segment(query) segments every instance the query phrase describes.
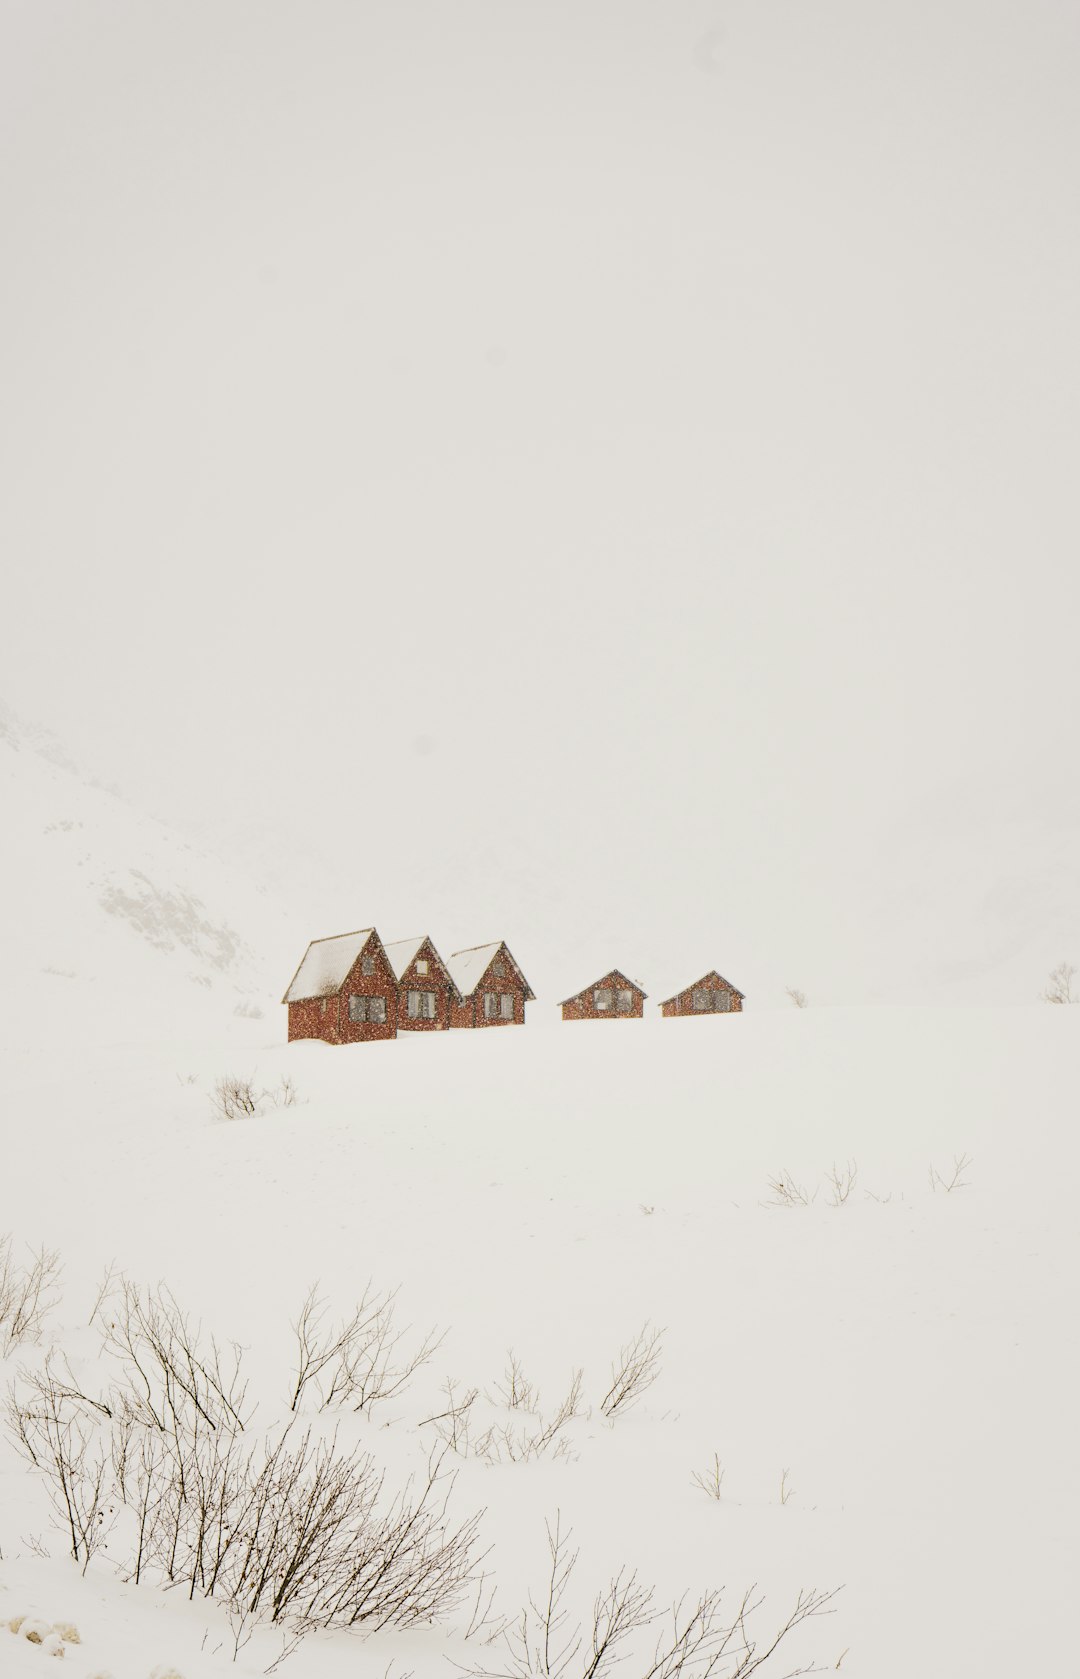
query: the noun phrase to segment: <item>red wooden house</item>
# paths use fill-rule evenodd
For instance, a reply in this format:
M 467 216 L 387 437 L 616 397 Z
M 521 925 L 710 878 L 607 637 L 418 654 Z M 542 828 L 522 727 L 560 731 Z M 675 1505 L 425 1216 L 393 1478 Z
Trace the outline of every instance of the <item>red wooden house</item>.
M 741 992 L 714 970 L 708 973 L 688 987 L 660 1004 L 662 1015 L 667 1018 L 677 1016 L 741 1012 L 745 997 Z
M 397 979 L 397 1026 L 399 1031 L 420 1031 L 443 1030 L 449 1028 L 452 1003 L 461 999 L 447 967 L 428 936 L 387 943 L 385 952 Z
M 457 991 L 457 1000 L 452 1002 L 450 1024 L 456 1029 L 525 1023 L 525 1002 L 535 1000 L 532 990 L 505 943 L 500 941 L 454 953 L 448 960 L 447 965 Z
M 395 1038 L 397 1031 L 398 979 L 375 929 L 371 928 L 312 941 L 282 1000 L 288 1007 L 288 1040 L 312 1038 L 336 1044 Z
M 642 988 L 618 970 L 612 970 L 592 985 L 564 1001 L 561 1005 L 563 1020 L 642 1018 L 646 994 Z

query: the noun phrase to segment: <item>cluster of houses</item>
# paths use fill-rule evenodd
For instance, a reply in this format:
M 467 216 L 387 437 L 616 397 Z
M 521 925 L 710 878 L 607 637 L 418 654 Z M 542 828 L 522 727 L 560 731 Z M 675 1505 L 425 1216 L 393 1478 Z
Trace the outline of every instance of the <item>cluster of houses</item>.
M 504 940 L 469 948 L 443 959 L 428 935 L 384 944 L 373 927 L 311 942 L 282 1000 L 288 1007 L 288 1040 L 311 1038 L 338 1044 L 393 1038 L 401 1031 L 430 1031 L 524 1024 L 526 1003 L 536 998 Z M 619 970 L 613 970 L 560 1004 L 563 1020 L 642 1018 L 647 993 Z M 716 972 L 712 971 L 660 1005 L 663 1017 L 740 1012 L 745 996 Z

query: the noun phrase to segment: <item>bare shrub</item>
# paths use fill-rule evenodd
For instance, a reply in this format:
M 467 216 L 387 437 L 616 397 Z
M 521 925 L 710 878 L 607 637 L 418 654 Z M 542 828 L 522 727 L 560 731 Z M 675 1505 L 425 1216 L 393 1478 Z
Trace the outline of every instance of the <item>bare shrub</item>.
M 834 1207 L 842 1206 L 847 1202 L 856 1186 L 858 1178 L 858 1167 L 856 1162 L 849 1160 L 843 1168 L 838 1168 L 835 1163 L 825 1175 L 829 1187 L 828 1204 Z
M 635 1405 L 658 1378 L 660 1366 L 660 1351 L 664 1330 L 652 1329 L 647 1321 L 634 1339 L 621 1348 L 617 1361 L 612 1364 L 610 1387 L 601 1402 L 600 1408 L 603 1415 L 610 1418 L 623 1414 Z
M 260 1111 L 261 1093 L 256 1091 L 252 1079 L 233 1075 L 223 1075 L 216 1083 L 212 1098 L 212 1105 L 220 1117 L 229 1120 L 256 1115 Z
M 446 1446 L 457 1455 L 468 1456 L 471 1448 L 471 1430 L 470 1423 L 472 1408 L 480 1391 L 475 1387 L 466 1389 L 459 1399 L 458 1385 L 454 1379 L 448 1377 L 443 1387 L 447 1397 L 446 1408 L 420 1421 L 418 1427 L 434 1425 L 437 1433 Z
M 1075 995 L 1072 983 L 1077 974 L 1077 969 L 1067 961 L 1063 961 L 1049 974 L 1046 988 L 1039 995 L 1041 1001 L 1058 1005 L 1075 1005 L 1080 1003 L 1080 996 Z
M 928 1180 L 932 1191 L 936 1192 L 940 1187 L 946 1194 L 970 1185 L 965 1175 L 972 1163 L 971 1157 L 966 1154 L 953 1156 L 953 1165 L 951 1173 L 947 1176 L 943 1173 L 938 1171 L 932 1162 L 929 1169 Z
M 68 1384 L 55 1380 L 49 1355 L 41 1371 L 20 1371 L 23 1392 L 11 1389 L 8 1410 L 9 1427 L 18 1445 L 34 1464 L 42 1470 L 47 1493 L 59 1526 L 65 1533 L 72 1557 L 84 1570 L 102 1541 L 105 1521 L 109 1463 L 108 1450 L 103 1447 L 99 1419 Z
M 582 1413 L 583 1369 L 573 1371 L 568 1391 L 555 1411 L 547 1419 L 537 1413 L 535 1427 L 493 1425 L 476 1441 L 475 1454 L 489 1463 L 509 1462 L 526 1462 L 552 1451 L 555 1456 L 565 1456 L 570 1448 L 563 1432 L 568 1424 Z
M 58 1253 L 43 1246 L 36 1250 L 30 1250 L 28 1263 L 20 1265 L 13 1259 L 11 1237 L 0 1237 L 0 1344 L 6 1357 L 19 1342 L 38 1340 L 44 1319 L 60 1297 L 57 1286 L 61 1270 Z
M 475 1408 L 480 1391 L 474 1387 L 461 1390 L 452 1378 L 444 1383 L 445 1407 L 420 1421 L 419 1427 L 433 1426 L 446 1447 L 462 1457 L 473 1456 L 488 1464 L 523 1463 L 550 1453 L 554 1457 L 570 1456 L 570 1442 L 564 1431 L 573 1420 L 586 1413 L 582 1404 L 583 1370 L 574 1370 L 566 1393 L 554 1411 L 545 1415 L 534 1409 L 525 1410 L 524 1394 L 535 1404 L 538 1396 L 534 1387 L 520 1378 L 520 1367 L 514 1362 L 518 1374 L 517 1385 L 508 1370 L 505 1388 L 500 1390 L 504 1409 L 515 1412 L 515 1420 L 489 1422 L 485 1428 L 477 1423 Z M 512 1405 L 504 1395 L 516 1396 L 518 1403 Z
M 222 1600 L 232 1611 L 237 1639 L 255 1622 L 272 1621 L 299 1627 L 406 1626 L 448 1614 L 470 1587 L 478 1515 L 452 1526 L 446 1512 L 453 1477 L 442 1472 L 445 1446 L 429 1457 L 425 1476 L 391 1496 L 371 1455 L 288 1425 L 259 1441 L 251 1435 L 239 1348 L 224 1351 L 200 1335 L 165 1288 L 144 1292 L 123 1279 L 102 1312 L 105 1347 L 118 1376 L 99 1396 L 81 1390 L 63 1360 L 47 1358 L 43 1372 L 23 1371 L 11 1395 L 7 1422 L 17 1445 L 39 1470 L 77 1561 L 89 1562 L 113 1497 L 134 1516 L 128 1573 Z
M 204 1343 L 199 1326 L 193 1325 L 164 1284 L 145 1291 L 121 1277 L 99 1310 L 106 1352 L 120 1364 L 131 1390 L 133 1406 L 160 1432 L 182 1437 L 202 1429 L 243 1431 L 250 1416 L 246 1399 L 246 1383 L 241 1376 L 242 1351 L 236 1342 L 222 1348 L 212 1336 Z
M 345 1405 L 369 1415 L 375 1404 L 397 1395 L 404 1389 L 418 1370 L 429 1361 L 445 1337 L 432 1329 L 411 1351 L 400 1351 L 408 1330 L 397 1330 L 395 1320 L 397 1290 L 379 1294 L 369 1286 L 351 1315 L 333 1327 L 328 1320 L 326 1304 L 313 1284 L 292 1327 L 297 1342 L 296 1375 L 289 1408 L 295 1413 L 307 1399 L 316 1400 L 319 1410 Z
M 782 1470 L 780 1486 L 780 1503 L 785 1506 L 794 1495 L 795 1490 L 790 1483 L 790 1470 L 786 1468 Z
M 257 1088 L 252 1077 L 225 1075 L 218 1079 L 211 1097 L 211 1109 L 218 1118 L 229 1121 L 258 1116 L 273 1108 L 295 1106 L 299 1097 L 290 1075 L 284 1074 L 274 1087 Z
M 382 1477 L 368 1453 L 339 1453 L 335 1440 L 316 1442 L 308 1430 L 293 1444 L 288 1430 L 266 1446 L 261 1464 L 249 1459 L 234 1514 L 238 1543 L 229 1534 L 212 1590 L 260 1620 L 294 1622 L 307 1627 L 406 1626 L 436 1619 L 456 1605 L 472 1580 L 471 1552 L 479 1519 L 476 1515 L 454 1530 L 447 1527 L 440 1454 L 432 1457 L 416 1498 L 410 1500 L 408 1488 L 381 1509 Z
M 536 1411 L 539 1405 L 539 1393 L 534 1384 L 528 1380 L 520 1362 L 512 1349 L 508 1349 L 507 1356 L 508 1361 L 504 1374 L 502 1387 L 495 1388 L 501 1402 L 509 1409 L 518 1409 L 531 1412 Z
M 718 1453 L 713 1453 L 713 1462 L 710 1468 L 704 1471 L 694 1471 L 691 1478 L 692 1484 L 704 1492 L 715 1501 L 720 1501 L 722 1494 L 722 1486 L 725 1472 L 721 1464 Z
M 802 1590 L 784 1622 L 770 1635 L 759 1639 L 751 1623 L 764 1598 L 754 1596 L 755 1587 L 744 1594 L 732 1619 L 723 1614 L 723 1589 L 712 1590 L 693 1600 L 687 1593 L 668 1612 L 655 1607 L 653 1590 L 641 1584 L 634 1572 L 622 1568 L 594 1598 L 590 1617 L 585 1623 L 572 1618 L 565 1604 L 579 1554 L 569 1549 L 571 1532 L 563 1536 L 559 1518 L 547 1527 L 549 1566 L 544 1585 L 499 1636 L 500 1657 L 457 1667 L 473 1679 L 605 1679 L 622 1662 L 643 1679 L 745 1679 L 766 1665 L 782 1643 L 801 1623 L 828 1613 L 836 1591 Z M 788 1679 L 811 1668 L 788 1669 Z
M 786 994 L 792 1003 L 799 1009 L 804 1009 L 808 1007 L 808 999 L 805 993 L 799 989 L 790 987 L 786 989 Z
M 810 1206 L 817 1196 L 818 1189 L 809 1192 L 805 1186 L 797 1181 L 787 1169 L 782 1169 L 766 1182 L 771 1195 L 769 1205 L 788 1208 Z

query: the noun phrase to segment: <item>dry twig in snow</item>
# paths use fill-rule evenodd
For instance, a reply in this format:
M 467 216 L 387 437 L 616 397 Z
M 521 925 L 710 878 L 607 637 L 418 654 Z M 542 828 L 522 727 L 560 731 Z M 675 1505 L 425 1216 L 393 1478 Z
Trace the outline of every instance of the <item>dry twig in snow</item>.
M 623 1414 L 639 1401 L 642 1396 L 658 1377 L 660 1366 L 660 1349 L 664 1332 L 660 1329 L 653 1329 L 647 1321 L 633 1340 L 620 1349 L 618 1361 L 612 1365 L 611 1384 L 601 1403 L 600 1409 L 603 1415 L 610 1418 Z
M 968 1186 L 968 1180 L 963 1176 L 972 1163 L 971 1157 L 966 1154 L 953 1157 L 953 1170 L 948 1178 L 931 1164 L 929 1170 L 929 1184 L 934 1193 L 940 1187 L 946 1194 Z

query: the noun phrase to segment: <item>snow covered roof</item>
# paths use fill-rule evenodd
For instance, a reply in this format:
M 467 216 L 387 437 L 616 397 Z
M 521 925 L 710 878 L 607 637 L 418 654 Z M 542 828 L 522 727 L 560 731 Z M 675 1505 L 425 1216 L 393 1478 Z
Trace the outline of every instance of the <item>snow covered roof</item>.
M 384 944 L 384 951 L 399 982 L 427 939 L 426 934 L 417 937 Z
M 608 980 L 614 980 L 640 993 L 644 999 L 648 995 L 640 985 L 630 979 L 620 970 L 610 970 L 601 978 L 582 988 L 579 992 L 564 1000 L 560 1007 L 568 1003 L 577 1001 L 587 993 Z
M 369 928 L 312 941 L 283 999 L 287 1003 L 335 995 L 339 992 L 353 965 L 375 930 Z
M 426 946 L 431 957 L 450 982 L 456 994 L 457 988 L 448 966 L 443 960 L 428 935 L 421 936 L 386 944 L 383 948 L 398 981 L 402 981 L 407 970 L 420 951 Z
M 707 974 L 696 980 L 690 985 L 683 987 L 669 998 L 662 1000 L 659 1006 L 663 1007 L 665 1002 L 672 1002 L 689 991 L 698 988 L 706 987 L 717 982 L 742 1000 L 745 1000 L 745 995 L 715 970 L 711 970 Z
M 464 998 L 473 994 L 496 956 L 502 953 L 513 967 L 522 985 L 527 1000 L 536 1000 L 521 970 L 502 940 L 457 952 L 448 958 L 446 966 L 460 994 Z

